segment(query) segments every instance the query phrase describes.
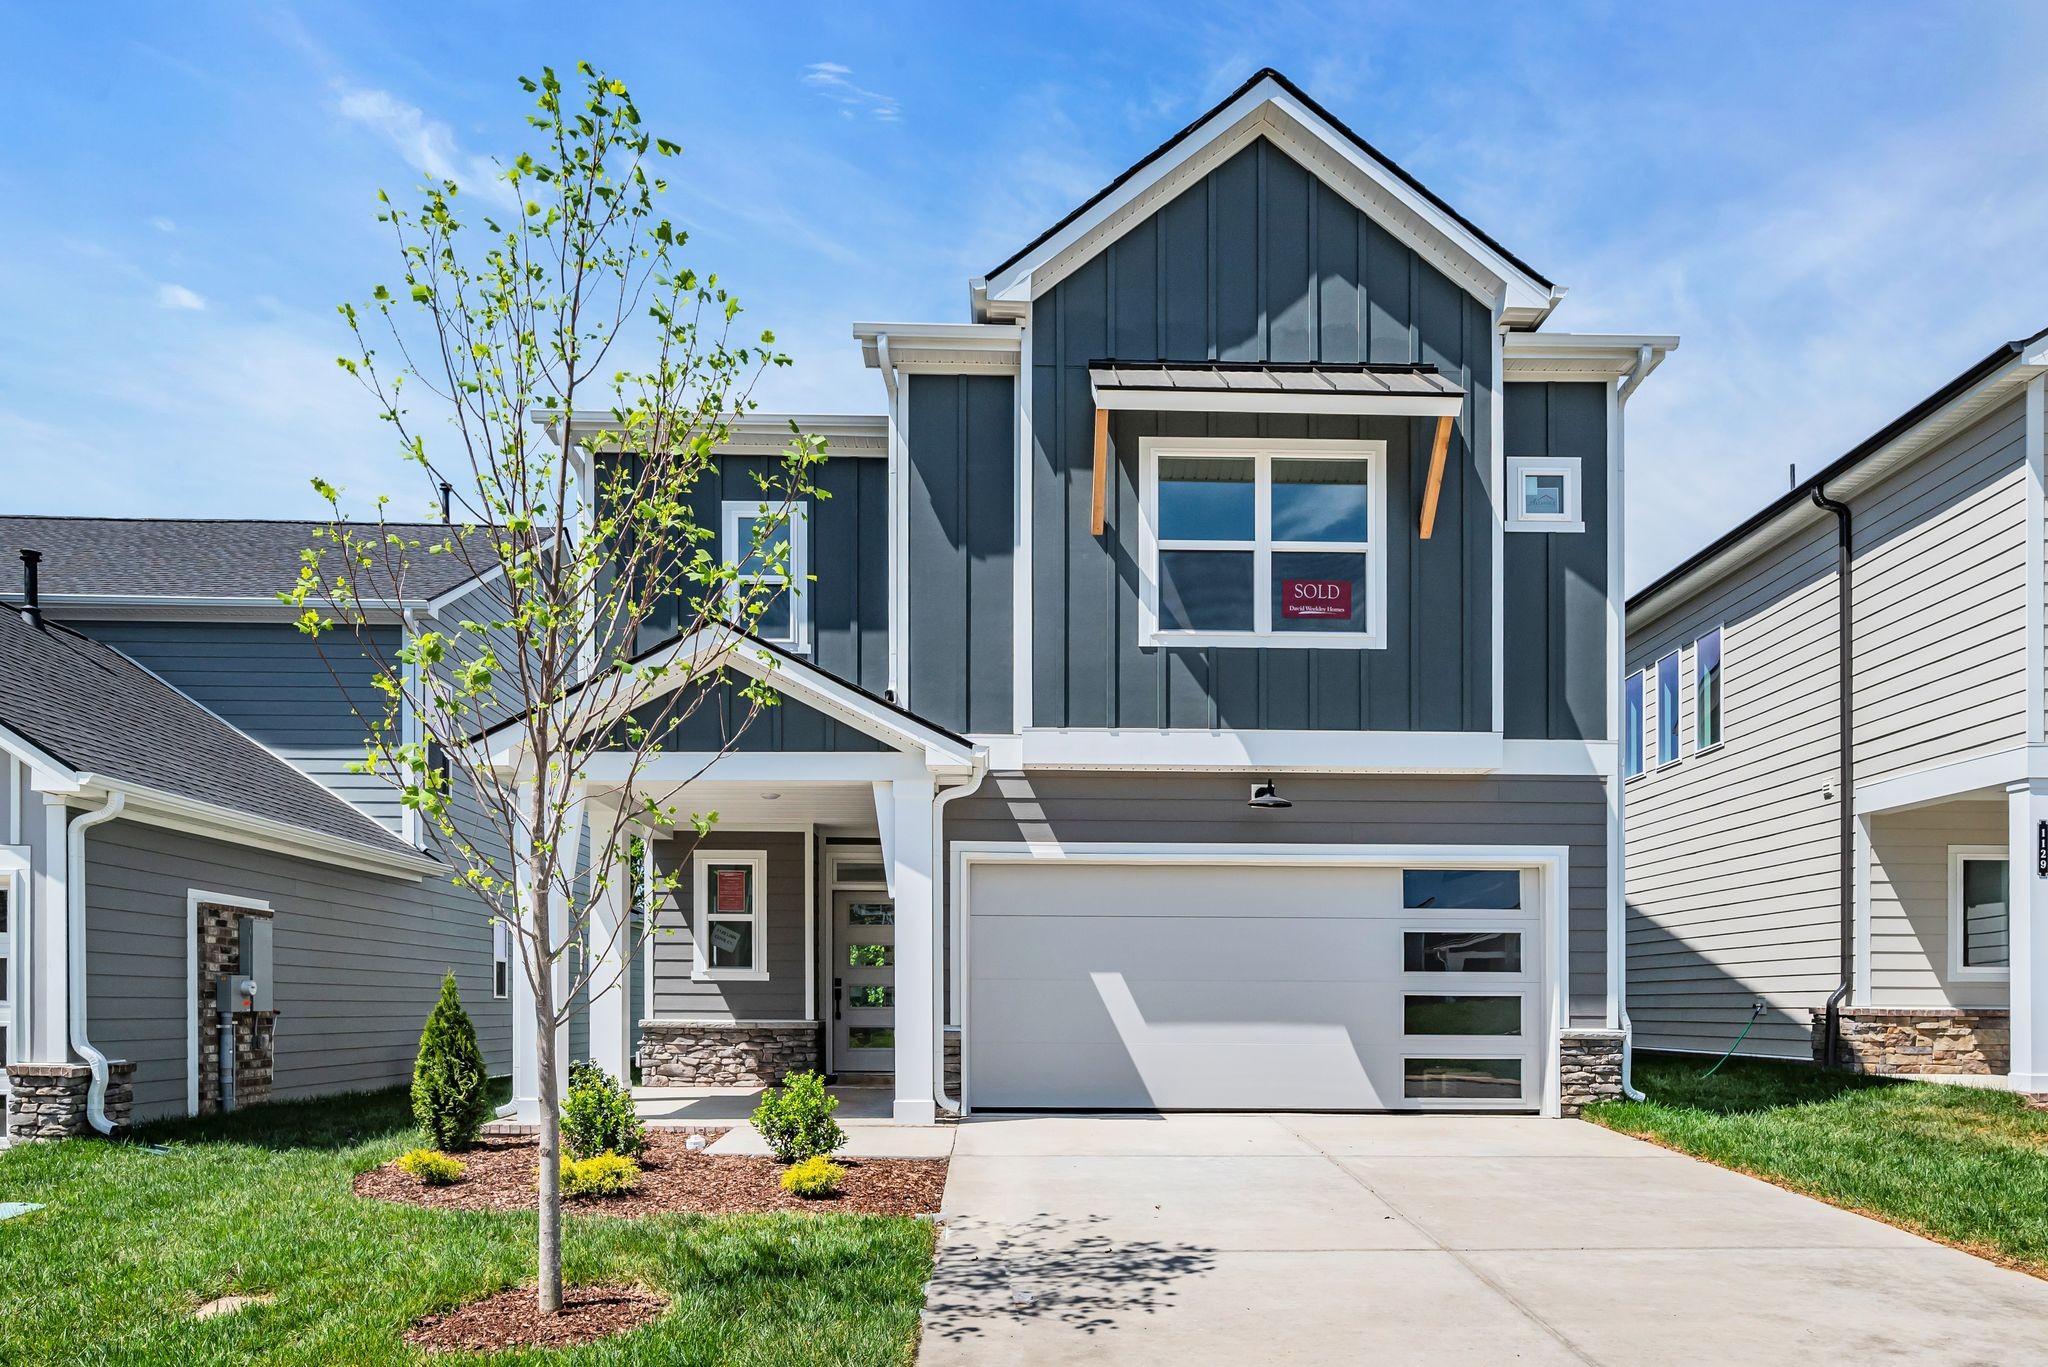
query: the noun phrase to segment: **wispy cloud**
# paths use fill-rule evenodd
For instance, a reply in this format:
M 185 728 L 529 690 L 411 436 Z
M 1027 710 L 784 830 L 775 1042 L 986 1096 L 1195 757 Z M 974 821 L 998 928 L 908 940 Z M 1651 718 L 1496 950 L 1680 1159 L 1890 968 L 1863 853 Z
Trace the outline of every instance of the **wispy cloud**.
M 803 83 L 839 105 L 842 116 L 848 118 L 864 116 L 878 121 L 893 122 L 900 118 L 900 106 L 895 97 L 862 87 L 851 80 L 852 69 L 839 63 L 821 62 L 808 65 L 804 70 Z
M 177 229 L 176 222 L 167 216 L 159 215 L 153 217 L 149 220 L 152 227 L 159 232 L 167 234 L 175 233 Z
M 465 191 L 507 206 L 517 203 L 511 186 L 499 178 L 501 169 L 491 158 L 462 151 L 449 125 L 430 118 L 423 110 L 386 90 L 337 83 L 337 111 L 345 118 L 382 135 L 411 167 L 436 181 L 454 181 Z
M 203 311 L 208 306 L 205 298 L 187 287 L 173 283 L 163 283 L 158 286 L 155 296 L 159 307 L 180 311 Z

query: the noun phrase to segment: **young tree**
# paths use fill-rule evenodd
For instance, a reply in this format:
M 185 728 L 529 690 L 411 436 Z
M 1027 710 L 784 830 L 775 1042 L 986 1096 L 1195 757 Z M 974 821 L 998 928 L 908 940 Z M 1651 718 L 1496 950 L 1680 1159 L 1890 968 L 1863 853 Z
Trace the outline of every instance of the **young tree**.
M 700 707 L 737 695 L 714 758 L 775 695 L 756 681 L 732 692 L 722 664 L 785 587 L 792 504 L 812 496 L 823 443 L 794 429 L 740 556 L 720 559 L 715 528 L 693 512 L 693 495 L 766 367 L 788 365 L 769 332 L 741 341 L 737 299 L 678 260 L 686 236 L 657 211 L 661 165 L 681 149 L 646 133 L 625 85 L 580 62 L 573 92 L 550 70 L 520 84 L 536 98 L 528 150 L 500 169 L 505 194 L 478 206 L 451 181 L 423 188 L 416 209 L 378 197 L 402 267 L 401 283 L 342 311 L 356 346 L 340 363 L 372 396 L 429 508 L 452 499 L 446 530 L 427 535 L 390 521 L 384 496 L 369 519 L 349 517 L 334 485 L 313 480 L 329 511 L 285 600 L 299 608 L 301 629 L 323 642 L 345 633 L 341 656 L 369 658 L 381 696 L 358 768 L 392 783 L 485 915 L 505 923 L 533 1004 L 540 1107 L 538 1245 L 540 1310 L 561 1306 L 560 1109 L 556 1040 L 579 992 L 610 990 L 634 958 L 590 913 L 633 869 L 618 853 L 631 840 L 682 827 L 701 837 L 716 815 L 686 811 L 668 788 L 651 798 L 635 782 L 669 735 Z M 408 619 L 402 646 L 387 651 L 379 624 L 401 617 L 428 557 L 451 557 L 478 581 L 440 620 Z M 624 767 L 616 814 L 583 801 L 588 760 L 599 751 Z M 563 993 L 557 967 L 578 942 L 589 950 Z M 671 630 L 688 648 L 644 655 L 635 650 Z M 579 838 L 587 827 L 591 861 L 577 869 Z

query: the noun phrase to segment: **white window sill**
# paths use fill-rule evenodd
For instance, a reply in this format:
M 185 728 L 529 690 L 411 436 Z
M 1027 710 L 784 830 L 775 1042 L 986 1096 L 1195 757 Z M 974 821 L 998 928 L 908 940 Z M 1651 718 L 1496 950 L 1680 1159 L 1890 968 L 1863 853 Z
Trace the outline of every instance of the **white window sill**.
M 1583 521 L 1567 521 L 1563 520 L 1551 521 L 1539 519 L 1512 519 L 1507 522 L 1505 529 L 1510 532 L 1533 532 L 1582 533 L 1586 530 Z
M 1991 983 L 2009 983 L 2011 979 L 2010 969 L 1986 969 L 1954 968 L 1946 975 L 1950 981 L 1960 983 L 1980 984 Z
M 766 970 L 708 969 L 693 970 L 691 977 L 692 981 L 701 982 L 731 981 L 762 982 L 768 981 L 770 976 Z
M 1138 645 L 1142 648 L 1208 648 L 1213 647 L 1271 649 L 1383 649 L 1387 644 L 1380 633 L 1330 632 L 1140 632 Z
M 1696 748 L 1691 752 L 1695 758 L 1716 753 L 1725 746 L 1726 741 L 1718 741 L 1710 745 L 1702 748 Z

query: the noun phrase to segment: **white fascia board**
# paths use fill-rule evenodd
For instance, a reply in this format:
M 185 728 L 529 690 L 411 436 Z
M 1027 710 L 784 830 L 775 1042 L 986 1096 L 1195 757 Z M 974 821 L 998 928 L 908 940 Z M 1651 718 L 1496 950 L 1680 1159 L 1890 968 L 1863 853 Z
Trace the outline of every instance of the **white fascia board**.
M 408 855 L 378 850 L 350 839 L 97 774 L 80 775 L 78 791 L 83 795 L 122 793 L 128 799 L 121 818 L 221 841 L 313 861 L 416 882 L 427 876 L 449 874 L 449 866 L 421 854 Z
M 1504 338 L 1504 374 L 1511 381 L 1599 382 L 1623 378 L 1636 368 L 1645 347 L 1649 349 L 1652 360 L 1644 376 L 1681 344 L 1676 335 L 1586 334 L 1539 332 L 1509 332 Z
M 1873 781 L 1858 781 L 1852 810 L 1859 817 L 1924 807 L 1978 794 L 2002 799 L 2005 786 L 2027 780 L 2034 765 L 2048 758 L 2039 753 L 2048 747 L 2016 746 L 2005 750 Z
M 1030 728 L 1021 733 L 1022 767 L 1088 770 L 1170 769 L 1222 771 L 1487 773 L 1499 769 L 1503 759 L 1503 737 L 1492 732 L 1347 732 L 1280 730 L 1244 731 Z
M 79 786 L 80 775 L 68 765 L 9 727 L 0 726 L 0 751 L 18 760 L 30 769 L 33 788 L 38 791 L 67 791 Z
M 886 416 L 878 414 L 835 414 L 756 412 L 724 415 L 721 420 L 730 430 L 729 440 L 717 448 L 718 452 L 750 453 L 781 450 L 791 440 L 790 423 L 794 423 L 804 434 L 822 437 L 841 454 L 882 454 L 882 444 L 886 431 Z M 569 419 L 570 435 L 581 446 L 600 433 L 618 429 L 615 415 L 603 410 L 577 410 Z M 551 426 L 559 422 L 558 414 L 546 418 Z
M 906 373 L 1016 372 L 1022 364 L 1022 329 L 1012 324 L 855 323 L 851 332 L 861 345 L 864 363 L 868 369 L 884 369 L 884 352 L 889 368 Z
M 87 615 L 104 620 L 186 620 L 205 621 L 248 620 L 295 621 L 302 611 L 269 596 L 188 596 L 43 593 L 41 603 L 45 617 L 61 622 Z M 370 622 L 381 625 L 398 622 L 402 611 L 426 606 L 426 599 L 408 599 L 387 604 L 363 605 L 363 611 Z
M 583 780 L 594 785 L 624 784 L 665 785 L 704 781 L 775 784 L 823 783 L 866 784 L 930 778 L 922 757 L 897 751 L 839 752 L 788 752 L 756 751 L 717 753 L 676 751 L 646 755 L 635 769 L 630 755 L 620 752 L 592 755 L 578 771 Z
M 1095 407 L 1109 410 L 1362 415 L 1433 418 L 1460 416 L 1465 402 L 1464 396 L 1317 393 L 1277 390 L 1268 391 L 1149 389 L 1115 389 L 1094 391 Z

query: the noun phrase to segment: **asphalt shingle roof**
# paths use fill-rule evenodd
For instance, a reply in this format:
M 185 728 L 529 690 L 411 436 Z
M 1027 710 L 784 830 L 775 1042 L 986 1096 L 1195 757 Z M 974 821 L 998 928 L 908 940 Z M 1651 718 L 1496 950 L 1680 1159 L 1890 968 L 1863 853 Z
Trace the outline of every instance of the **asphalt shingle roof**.
M 92 773 L 350 841 L 385 855 L 418 855 L 404 841 L 119 652 L 56 624 L 30 625 L 19 611 L 4 609 L 0 619 L 0 723 L 79 773 Z
M 303 550 L 314 544 L 313 530 L 322 524 L 306 521 L 0 516 L 0 594 L 17 603 L 23 590 L 20 549 L 41 551 L 40 590 L 47 599 L 92 596 L 252 599 L 270 602 L 296 580 Z M 433 598 L 473 576 L 459 555 L 413 555 L 406 595 L 414 599 Z M 439 523 L 390 524 L 397 533 L 424 541 L 443 539 L 450 529 Z

